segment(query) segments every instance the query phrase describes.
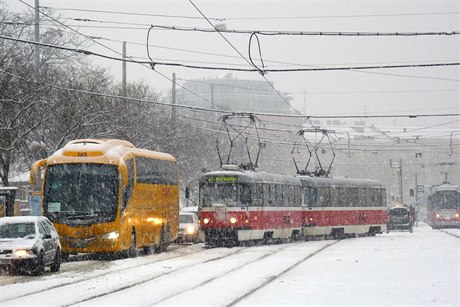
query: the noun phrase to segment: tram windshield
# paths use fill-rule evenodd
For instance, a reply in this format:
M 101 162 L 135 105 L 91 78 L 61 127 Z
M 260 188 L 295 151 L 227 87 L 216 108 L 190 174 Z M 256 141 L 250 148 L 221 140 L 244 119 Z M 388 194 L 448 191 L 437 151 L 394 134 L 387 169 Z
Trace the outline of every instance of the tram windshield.
M 459 208 L 460 204 L 459 205 L 460 199 L 458 198 L 460 198 L 458 193 L 454 191 L 445 191 L 443 192 L 438 192 L 431 196 L 430 201 L 433 208 L 444 209 L 455 209 Z
M 205 183 L 200 186 L 200 207 L 209 207 L 220 204 L 230 207 L 249 206 L 251 201 L 251 192 L 249 186 L 244 184 L 229 184 L 209 183 Z

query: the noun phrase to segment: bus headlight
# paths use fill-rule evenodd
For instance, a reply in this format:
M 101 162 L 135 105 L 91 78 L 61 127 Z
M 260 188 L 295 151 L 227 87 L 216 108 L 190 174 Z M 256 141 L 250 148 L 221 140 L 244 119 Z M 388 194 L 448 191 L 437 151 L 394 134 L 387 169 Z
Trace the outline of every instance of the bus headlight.
M 237 221 L 238 220 L 234 217 L 231 217 L 230 219 L 230 223 L 235 224 Z
M 204 224 L 208 224 L 210 220 L 208 218 L 204 218 L 203 221 Z
M 102 236 L 102 238 L 107 239 L 114 240 L 118 238 L 119 236 L 119 231 L 114 231 L 109 233 L 108 233 Z

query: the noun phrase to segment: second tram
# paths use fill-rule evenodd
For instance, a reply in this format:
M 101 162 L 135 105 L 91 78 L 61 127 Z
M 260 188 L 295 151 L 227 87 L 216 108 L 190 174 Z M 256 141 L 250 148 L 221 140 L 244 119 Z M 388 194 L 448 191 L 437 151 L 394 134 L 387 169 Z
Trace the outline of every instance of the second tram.
M 428 198 L 427 209 L 427 223 L 434 229 L 451 227 L 452 228 L 460 228 L 460 187 L 458 186 L 445 183 L 431 188 Z
M 200 223 L 205 235 L 206 244 L 210 246 L 235 245 L 244 242 L 284 239 L 297 239 L 301 237 L 330 235 L 337 238 L 363 234 L 373 235 L 386 230 L 385 188 L 376 181 L 368 180 L 325 178 L 281 175 L 235 169 L 224 169 L 204 174 L 199 181 L 199 193 Z

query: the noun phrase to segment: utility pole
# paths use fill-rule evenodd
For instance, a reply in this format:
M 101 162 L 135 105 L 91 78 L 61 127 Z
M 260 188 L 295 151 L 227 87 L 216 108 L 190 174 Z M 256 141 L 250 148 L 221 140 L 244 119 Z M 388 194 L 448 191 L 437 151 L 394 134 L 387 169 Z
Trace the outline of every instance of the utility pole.
M 403 201 L 403 184 L 402 167 L 402 159 L 400 159 L 399 169 L 400 185 L 400 194 L 401 204 L 405 203 Z
M 126 83 L 126 73 L 127 75 L 126 68 L 126 41 L 123 41 L 122 44 L 122 55 L 123 59 L 122 64 L 122 87 L 123 95 L 125 98 L 127 94 Z
M 39 43 L 40 30 L 39 25 L 40 20 L 39 17 L 39 0 L 35 0 L 35 15 L 34 34 L 34 38 L 36 43 Z M 36 80 L 37 81 L 38 81 L 40 73 L 40 65 L 39 48 L 39 44 L 35 44 L 34 49 L 34 72 Z
M 175 122 L 176 114 L 176 106 L 175 108 L 176 100 L 176 75 L 174 72 L 172 75 L 172 91 L 171 95 L 172 113 L 172 120 L 173 124 Z

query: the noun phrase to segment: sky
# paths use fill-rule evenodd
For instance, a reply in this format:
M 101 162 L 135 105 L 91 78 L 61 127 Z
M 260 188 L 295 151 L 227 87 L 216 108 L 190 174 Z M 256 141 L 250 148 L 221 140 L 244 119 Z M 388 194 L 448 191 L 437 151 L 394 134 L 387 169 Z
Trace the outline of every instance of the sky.
M 19 276 L 1 276 L 0 305 L 5 306 L 230 306 L 287 306 L 437 306 L 447 307 L 460 306 L 460 250 L 457 237 L 447 235 L 420 222 L 412 234 L 406 231 L 392 231 L 388 234 L 337 241 L 332 240 L 299 242 L 295 243 L 247 247 L 205 249 L 203 244 L 187 245 L 176 248 L 172 245 L 166 253 L 112 261 L 88 261 L 63 263 L 59 273 L 51 273 L 47 270 L 44 276 L 37 277 Z M 460 232 L 456 229 L 448 231 L 460 236 Z
M 121 57 L 122 41 L 127 42 L 127 56 L 140 60 L 147 60 L 147 33 L 151 24 L 170 27 L 211 28 L 211 24 L 224 24 L 228 30 L 273 31 L 356 32 L 402 33 L 413 32 L 451 32 L 460 30 L 460 3 L 456 0 L 427 1 L 423 0 L 399 1 L 372 0 L 368 1 L 198 1 L 177 0 L 173 1 L 52 1 L 40 0 L 41 6 L 54 8 L 56 13 L 63 17 L 67 25 L 87 36 L 97 37 L 87 49 L 106 55 Z M 460 113 L 459 92 L 460 66 L 445 67 L 359 70 L 350 71 L 270 72 L 264 76 L 279 90 L 291 94 L 293 106 L 306 115 L 378 115 Z M 259 36 L 261 56 L 266 69 L 360 66 L 445 63 L 460 62 L 460 35 L 360 37 L 328 36 Z M 248 57 L 250 34 L 223 34 L 226 40 L 217 33 L 164 30 L 155 28 L 149 34 L 149 53 L 154 61 L 206 66 L 249 68 Z M 179 86 L 187 80 L 222 77 L 229 72 L 156 65 L 155 70 L 138 64 L 127 64 L 127 81 L 144 81 L 165 97 L 171 88 L 171 77 L 175 72 Z M 110 70 L 116 80 L 121 80 L 121 63 L 94 57 L 93 62 Z M 29 8 L 18 0 L 1 0 L 2 5 L 18 13 Z M 258 72 L 232 72 L 232 76 L 240 79 L 265 80 Z M 251 47 L 252 57 L 257 66 L 261 66 L 257 45 L 253 36 Z M 435 119 L 440 123 L 457 120 L 457 116 Z M 432 121 L 418 119 L 411 122 L 430 125 Z M 73 20 L 76 18 L 90 19 L 95 22 Z M 460 128 L 458 120 L 449 127 Z M 26 4 L 33 5 L 33 0 L 23 0 Z

